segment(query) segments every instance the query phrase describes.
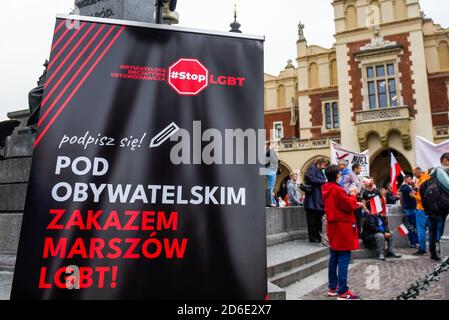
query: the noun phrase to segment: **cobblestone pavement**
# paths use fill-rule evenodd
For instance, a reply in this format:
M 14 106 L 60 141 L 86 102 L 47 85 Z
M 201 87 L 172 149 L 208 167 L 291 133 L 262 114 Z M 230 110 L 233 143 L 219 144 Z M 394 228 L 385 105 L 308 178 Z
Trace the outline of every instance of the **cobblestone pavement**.
M 434 270 L 438 263 L 432 263 L 428 254 L 422 257 L 410 259 L 389 259 L 385 262 L 374 260 L 370 260 L 364 261 L 350 270 L 349 275 L 349 282 L 350 290 L 359 295 L 364 300 L 389 300 L 395 298 L 418 280 L 423 278 L 426 274 Z M 444 299 L 444 291 L 441 282 L 432 285 L 430 289 L 421 293 L 417 300 L 440 300 Z M 304 300 L 335 300 L 335 298 L 327 298 L 327 285 L 324 285 L 303 297 Z M 378 266 L 380 280 L 379 287 L 374 289 L 372 287 L 373 282 L 367 285 L 367 280 L 373 270 L 377 269 Z M 415 249 L 401 249 L 397 252 L 404 255 L 412 255 Z

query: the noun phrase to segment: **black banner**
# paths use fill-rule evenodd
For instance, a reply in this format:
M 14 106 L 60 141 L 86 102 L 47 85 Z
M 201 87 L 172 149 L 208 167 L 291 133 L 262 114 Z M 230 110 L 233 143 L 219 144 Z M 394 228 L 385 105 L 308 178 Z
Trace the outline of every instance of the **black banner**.
M 257 153 L 252 134 L 263 128 L 263 43 L 261 39 L 208 34 L 185 30 L 104 23 L 93 19 L 73 21 L 57 18 L 44 97 L 42 104 L 11 297 L 19 299 L 266 299 L 266 263 L 264 190 L 260 167 L 252 158 Z

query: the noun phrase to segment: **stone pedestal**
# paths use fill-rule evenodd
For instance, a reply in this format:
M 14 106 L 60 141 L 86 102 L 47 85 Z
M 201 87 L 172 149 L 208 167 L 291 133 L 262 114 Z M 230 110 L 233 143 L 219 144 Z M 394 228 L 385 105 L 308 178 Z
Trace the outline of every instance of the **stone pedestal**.
M 403 211 L 401 206 L 397 205 L 393 206 L 388 206 L 387 213 L 389 224 L 389 226 L 390 230 L 394 230 L 403 223 L 403 218 L 404 216 Z M 409 242 L 408 237 L 402 237 L 399 232 L 400 231 L 396 231 L 394 232 L 393 233 L 393 237 L 395 241 L 395 244 L 396 248 L 408 248 L 409 246 Z
M 31 162 L 33 151 L 33 146 L 35 135 L 26 125 L 29 114 L 28 110 L 8 113 L 8 117 L 12 120 L 20 121 L 20 125 L 14 129 L 12 135 L 6 138 L 5 145 L 4 156 L 0 161 L 0 270 L 3 264 L 2 256 L 15 255 L 17 250 L 22 218 L 31 166 Z
M 95 17 L 125 20 L 154 23 L 155 21 L 155 0 L 75 0 L 75 13 L 82 15 Z
M 286 208 L 266 208 L 265 210 L 266 214 L 267 242 L 268 247 L 277 245 L 283 243 L 300 239 L 307 239 L 307 223 L 305 210 L 301 207 L 288 207 Z

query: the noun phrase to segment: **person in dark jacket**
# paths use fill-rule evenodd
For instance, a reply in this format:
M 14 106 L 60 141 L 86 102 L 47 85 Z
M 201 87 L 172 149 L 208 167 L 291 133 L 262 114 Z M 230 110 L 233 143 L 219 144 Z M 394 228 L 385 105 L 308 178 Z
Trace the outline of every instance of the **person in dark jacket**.
M 385 257 L 400 258 L 402 256 L 395 253 L 395 246 L 394 239 L 388 225 L 388 220 L 385 214 L 379 213 L 371 213 L 367 215 L 363 228 L 362 237 L 365 247 L 377 250 L 378 258 L 380 260 L 385 261 Z M 388 246 L 387 252 L 385 256 L 385 242 L 387 242 Z
M 322 220 L 324 213 L 324 209 L 321 188 L 327 181 L 323 172 L 327 168 L 327 163 L 326 159 L 322 158 L 316 161 L 308 170 L 305 176 L 305 182 L 312 187 L 311 193 L 306 193 L 304 203 L 304 207 L 306 212 L 309 241 L 313 243 L 321 243 L 322 239 L 321 235 L 322 227 Z
M 329 182 L 322 186 L 322 191 L 323 199 L 326 215 L 327 229 L 327 233 L 329 241 L 329 249 L 330 253 L 328 274 L 329 278 L 328 289 L 328 296 L 335 297 L 339 300 L 359 300 L 360 298 L 351 292 L 347 284 L 347 280 L 351 251 L 359 249 L 359 241 L 356 223 L 355 209 L 363 205 L 357 201 L 357 189 L 351 189 L 349 196 L 346 192 L 338 183 L 341 176 L 339 168 L 335 165 L 331 165 L 326 170 L 326 175 L 328 178 Z

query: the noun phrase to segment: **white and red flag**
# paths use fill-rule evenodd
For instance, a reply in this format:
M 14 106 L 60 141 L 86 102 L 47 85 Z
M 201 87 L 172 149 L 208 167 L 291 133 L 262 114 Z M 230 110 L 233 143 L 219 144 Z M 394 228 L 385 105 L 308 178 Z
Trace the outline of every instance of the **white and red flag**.
M 401 224 L 397 229 L 401 235 L 402 237 L 406 237 L 408 235 L 409 231 L 404 224 Z
M 371 199 L 370 200 L 370 209 L 371 213 L 377 214 L 383 211 L 383 208 L 382 203 L 380 197 L 381 196 L 377 196 Z
M 398 192 L 397 184 L 397 180 L 400 175 L 404 176 L 403 170 L 393 154 L 392 152 L 390 156 L 391 161 L 390 166 L 390 179 L 391 183 L 392 191 L 395 196 L 397 196 Z

